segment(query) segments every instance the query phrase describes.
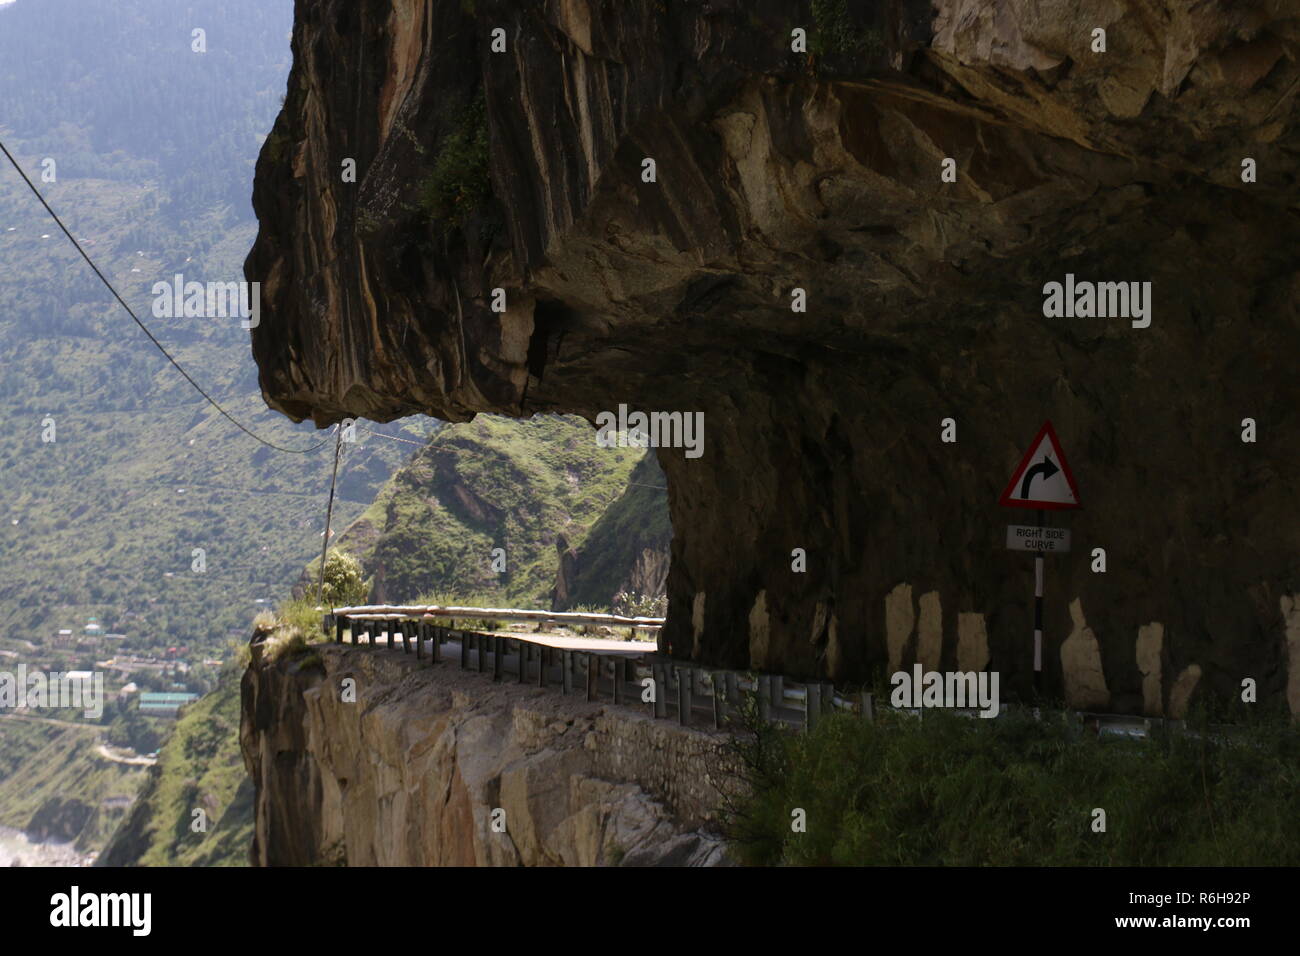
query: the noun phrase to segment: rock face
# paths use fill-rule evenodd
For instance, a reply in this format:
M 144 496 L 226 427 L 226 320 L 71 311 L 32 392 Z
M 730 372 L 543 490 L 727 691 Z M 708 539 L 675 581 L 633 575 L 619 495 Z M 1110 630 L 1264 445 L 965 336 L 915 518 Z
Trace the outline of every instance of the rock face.
M 53 797 L 46 800 L 33 815 L 26 828 L 26 835 L 32 842 L 71 842 L 79 837 L 96 814 L 96 808 L 74 798 Z
M 246 273 L 263 283 L 263 318 L 252 339 L 266 401 L 297 420 L 424 413 L 459 421 L 477 412 L 598 414 L 619 408 L 704 413 L 703 455 L 660 448 L 674 530 L 665 649 L 708 662 L 854 682 L 893 662 L 985 659 L 1013 693 L 1030 685 L 1033 577 L 1028 556 L 1003 550 L 1003 524 L 1028 518 L 996 508 L 998 494 L 1042 420 L 1053 420 L 1078 480 L 1084 509 L 1069 516 L 1074 553 L 1048 559 L 1044 688 L 1078 703 L 1134 712 L 1182 709 L 1188 693 L 1234 694 L 1249 676 L 1272 705 L 1298 680 L 1283 615 L 1300 589 L 1296 468 L 1300 434 L 1297 175 L 1300 24 L 1293 4 L 1218 0 L 1000 0 L 753 2 L 548 0 L 529 5 L 448 0 L 298 0 L 289 96 L 258 167 L 254 201 L 262 229 Z M 1046 317 L 1043 287 L 1070 274 L 1085 282 L 1151 282 L 1150 319 Z
M 719 737 L 542 689 L 492 683 L 490 677 L 459 670 L 454 663 L 415 667 L 412 658 L 377 650 L 321 646 L 322 668 L 256 659 L 244 676 L 240 748 L 256 789 L 256 830 L 250 855 L 254 865 L 713 865 L 725 862 L 723 845 L 715 831 L 720 786 L 732 775 Z M 342 681 L 355 680 L 356 702 L 344 702 Z
M 657 596 L 665 593 L 672 533 L 667 514 L 664 476 L 654 456 L 648 453 L 636 466 L 622 495 L 609 506 L 595 523 L 580 548 L 570 547 L 566 539 L 558 539 L 556 543 L 559 558 L 555 586 L 552 591 L 551 609 L 566 610 L 582 606 L 612 607 L 620 593 L 629 591 L 641 596 Z

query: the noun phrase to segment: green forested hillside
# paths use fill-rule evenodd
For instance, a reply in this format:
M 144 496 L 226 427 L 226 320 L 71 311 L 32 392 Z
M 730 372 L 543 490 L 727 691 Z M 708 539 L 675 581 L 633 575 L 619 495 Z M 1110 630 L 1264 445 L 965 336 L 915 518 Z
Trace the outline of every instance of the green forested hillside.
M 302 566 L 319 549 L 332 457 L 330 436 L 272 413 L 262 403 L 246 332 L 237 319 L 155 318 L 153 284 L 177 275 L 204 283 L 242 280 L 242 264 L 256 231 L 250 201 L 254 160 L 281 100 L 289 66 L 293 0 L 20 0 L 0 7 L 0 138 L 124 298 L 192 375 L 242 421 L 277 444 L 299 447 L 327 439 L 313 455 L 287 455 L 257 444 L 218 415 L 167 363 L 111 297 L 2 157 L 0 166 L 0 669 L 93 669 L 105 673 L 110 696 L 128 680 L 147 690 L 208 690 L 216 668 L 202 661 L 226 657 L 231 640 L 245 640 L 253 614 L 286 594 Z M 0 724 L 0 822 L 50 840 L 74 832 L 86 853 L 99 850 L 147 773 L 97 755 L 101 730 L 5 718 Z M 412 448 L 362 432 L 340 476 L 335 521 L 356 517 Z M 428 426 L 394 424 L 375 428 L 419 441 Z M 100 662 L 133 668 L 132 658 L 165 658 L 168 663 L 115 673 Z M 87 639 L 82 631 L 90 616 L 116 638 Z M 170 730 L 164 718 L 142 718 L 157 736 Z M 195 29 L 205 30 L 206 53 L 193 52 Z M 53 644 L 58 629 L 69 629 L 77 639 Z
M 583 606 L 603 608 L 611 605 L 612 597 L 625 590 L 644 596 L 655 597 L 665 593 L 672 529 L 667 506 L 666 479 L 653 453 L 648 453 L 637 462 L 621 495 L 601 514 L 582 542 L 576 542 L 566 563 L 565 587 L 556 604 L 562 609 Z
M 0 465 L 0 644 L 28 657 L 60 627 L 79 630 L 89 616 L 128 638 L 113 649 L 145 653 L 176 646 L 187 659 L 216 655 L 264 601 L 278 597 L 319 544 L 332 449 L 290 456 L 259 445 L 226 422 L 169 367 L 86 267 L 6 163 L 0 172 Z M 269 413 L 262 404 L 245 332 L 236 319 L 154 318 L 152 284 L 178 274 L 200 282 L 238 280 L 255 231 L 249 200 L 253 163 L 284 90 L 292 12 L 290 0 L 166 1 L 21 0 L 0 10 L 0 136 L 124 297 L 182 363 L 233 413 L 277 443 L 301 448 L 328 436 Z M 344 523 L 360 512 L 411 447 L 372 438 L 350 448 L 335 517 Z M 194 29 L 205 29 L 207 53 L 192 52 Z M 45 159 L 55 160 L 56 181 L 40 181 Z M 203 550 L 203 572 L 194 571 L 196 548 Z
M 643 450 L 597 447 L 592 426 L 574 417 L 539 415 L 524 421 L 481 415 L 469 423 L 447 425 L 396 474 L 365 513 L 343 533 L 336 545 L 357 555 L 374 581 L 372 601 L 397 603 L 422 599 L 549 607 L 559 561 L 557 544 L 562 538 L 570 548 L 585 541 L 591 528 L 625 491 Z M 494 550 L 504 549 L 505 571 L 494 571 Z M 640 520 L 666 524 L 667 516 L 651 511 Z
M 218 659 L 246 640 L 255 613 L 283 600 L 319 551 L 332 460 L 332 437 L 267 411 L 239 320 L 154 317 L 152 285 L 181 273 L 187 281 L 237 281 L 255 230 L 248 199 L 256 154 L 286 86 L 291 0 L 20 0 L 0 7 L 0 137 L 122 295 L 176 358 L 233 414 L 272 442 L 298 448 L 326 440 L 311 454 L 285 454 L 258 444 L 227 422 L 184 382 L 111 298 L 20 181 L 0 159 L 0 668 L 107 669 L 100 664 L 134 658 L 164 659 L 163 668 L 110 674 L 109 695 L 129 679 L 143 690 L 212 690 Z M 655 463 L 636 449 L 598 449 L 590 424 L 541 415 L 525 422 L 482 416 L 450 427 L 423 418 L 357 429 L 357 441 L 344 447 L 334 510 L 335 543 L 362 556 L 374 581 L 373 599 L 406 602 L 420 597 L 549 606 L 562 548 L 588 545 L 593 526 L 604 528 L 583 566 L 592 603 L 608 605 L 609 582 L 626 582 L 647 541 L 667 543 L 666 514 Z M 40 836 L 75 831 L 84 852 L 95 852 L 122 820 L 103 862 L 194 865 L 244 863 L 251 825 L 251 793 L 238 754 L 238 677 L 227 669 L 214 689 L 173 724 L 138 716 L 153 738 L 168 734 L 151 770 L 111 761 L 99 754 L 100 729 L 0 720 L 0 825 L 37 829 Z M 89 639 L 81 632 L 94 616 L 101 630 L 125 636 Z M 191 52 L 192 30 L 206 29 L 207 54 Z M 193 809 L 204 808 L 210 824 L 203 833 L 191 829 Z M 493 570 L 493 548 L 504 548 L 505 571 Z M 642 474 L 650 497 L 627 482 Z M 53 158 L 55 181 L 41 181 Z
M 222 674 L 216 690 L 188 707 L 175 726 L 133 807 L 97 862 L 105 866 L 210 866 L 247 865 L 253 830 L 253 786 L 245 771 L 239 746 L 241 672 L 232 663 Z M 203 810 L 202 828 L 196 824 L 195 810 Z
M 17 0 L 0 9 L 0 122 L 34 153 L 56 158 L 61 178 L 106 180 L 143 188 L 152 182 L 166 188 L 151 203 L 163 211 L 163 220 L 176 225 L 201 222 L 210 210 L 227 205 L 246 220 L 256 151 L 279 107 L 290 63 L 289 37 L 292 26 L 293 0 Z M 144 244 L 156 236 L 147 222 L 137 222 L 135 234 Z M 187 229 L 182 232 L 195 242 L 220 236 Z M 206 53 L 195 52 L 194 30 L 202 30 Z

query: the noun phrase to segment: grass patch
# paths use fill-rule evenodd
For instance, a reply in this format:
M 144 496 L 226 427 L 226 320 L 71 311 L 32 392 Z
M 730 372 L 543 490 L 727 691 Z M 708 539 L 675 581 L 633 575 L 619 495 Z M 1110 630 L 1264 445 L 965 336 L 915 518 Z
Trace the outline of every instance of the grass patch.
M 322 628 L 322 620 L 325 610 L 309 597 L 300 597 L 281 604 L 273 615 L 259 614 L 254 623 L 255 632 L 267 635 L 262 645 L 262 657 L 269 662 L 283 661 L 296 663 L 301 669 L 314 667 L 323 669 L 323 660 L 313 646 L 324 642 L 328 639 Z
M 1099 737 L 1061 719 L 1038 720 L 1017 711 L 995 720 L 970 719 L 936 710 L 920 719 L 886 708 L 873 723 L 840 714 L 827 718 L 809 735 L 760 724 L 750 708 L 734 747 L 746 786 L 726 806 L 727 831 L 740 861 L 756 865 L 1300 865 L 1300 729 L 1283 721 L 1241 728 L 1228 738 L 1159 732 L 1145 740 Z M 806 832 L 792 832 L 792 811 L 806 811 Z M 1095 808 L 1106 812 L 1106 833 L 1092 831 Z

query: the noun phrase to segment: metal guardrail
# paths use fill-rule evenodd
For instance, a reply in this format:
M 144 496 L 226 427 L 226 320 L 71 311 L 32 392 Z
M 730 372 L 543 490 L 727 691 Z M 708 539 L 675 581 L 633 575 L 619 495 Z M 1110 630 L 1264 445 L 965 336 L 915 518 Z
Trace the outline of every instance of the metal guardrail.
M 346 630 L 352 644 L 374 644 L 381 633 L 391 651 L 400 641 L 404 652 L 423 660 L 425 644 L 430 644 L 430 664 L 444 660 L 443 645 L 454 643 L 461 668 L 489 672 L 497 682 L 512 676 L 517 682 L 559 687 L 566 695 L 584 687 L 587 701 L 607 699 L 616 704 L 645 703 L 654 718 L 675 717 L 682 726 L 709 722 L 718 730 L 740 706 L 742 693 L 755 693 L 761 719 L 811 730 L 822 715 L 838 711 L 874 720 L 875 704 L 872 692 L 839 693 L 830 682 L 796 682 L 779 675 L 707 667 L 667 657 L 655 651 L 638 652 L 628 641 L 588 640 L 585 645 L 605 644 L 609 647 L 564 647 L 565 637 L 498 634 L 436 623 L 446 619 L 492 620 L 616 626 L 658 632 L 664 619 L 570 612 L 442 606 L 359 606 L 335 609 L 324 617 L 324 630 L 342 644 Z M 1146 738 L 1155 724 L 1184 731 L 1183 721 L 1071 710 L 1069 718 L 1100 735 Z M 977 708 L 954 709 L 964 716 L 976 716 Z M 920 716 L 916 708 L 902 708 L 907 713 Z
M 333 609 L 333 615 L 351 618 L 396 619 L 445 618 L 482 619 L 580 625 L 617 626 L 653 632 L 661 629 L 665 619 L 656 617 L 632 617 L 610 614 L 552 611 L 536 609 L 484 608 L 459 606 L 421 605 L 394 606 L 384 605 L 367 605 Z
M 510 635 L 447 626 L 437 622 L 445 618 L 550 621 L 645 628 L 662 626 L 662 619 L 479 608 L 440 608 L 368 606 L 336 609 L 324 618 L 325 632 L 334 634 L 335 642 L 377 646 L 381 634 L 388 648 L 424 659 L 427 644 L 431 666 L 449 658 L 443 646 L 456 645 L 450 656 L 458 659 L 461 668 L 492 674 L 493 679 L 555 687 L 566 694 L 585 689 L 587 701 L 606 700 L 622 705 L 644 704 L 654 718 L 675 717 L 682 726 L 711 724 L 717 730 L 741 707 L 742 693 L 755 693 L 761 719 L 810 729 L 824 713 L 839 710 L 874 719 L 872 694 L 840 695 L 828 682 L 791 682 L 780 676 L 706 667 L 666 657 L 656 651 L 639 652 L 626 641 L 589 641 L 566 648 L 567 637 Z M 607 642 L 607 649 L 589 646 Z

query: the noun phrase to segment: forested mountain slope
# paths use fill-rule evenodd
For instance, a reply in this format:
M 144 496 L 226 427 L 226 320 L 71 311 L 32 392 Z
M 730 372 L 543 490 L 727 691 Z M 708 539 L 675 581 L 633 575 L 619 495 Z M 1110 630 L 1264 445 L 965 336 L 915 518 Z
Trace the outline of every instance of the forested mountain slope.
M 217 654 L 232 632 L 245 627 L 258 599 L 275 599 L 319 545 L 333 443 L 304 456 L 260 446 L 218 415 L 164 360 L 118 306 L 6 163 L 0 166 L 0 460 L 0 638 L 41 644 L 60 627 L 79 629 L 93 614 L 107 631 L 127 634 L 125 648 L 143 651 L 178 646 L 198 656 Z M 237 280 L 254 232 L 249 198 L 254 159 L 284 92 L 292 3 L 257 0 L 216 2 L 22 0 L 0 8 L 0 137 L 122 295 L 184 366 L 237 417 L 277 444 L 300 448 L 330 437 L 305 426 L 297 429 L 264 409 L 240 320 L 155 317 L 153 284 L 179 275 L 205 283 Z M 409 448 L 362 432 L 341 475 L 336 519 L 358 515 Z M 203 30 L 207 52 L 194 52 L 194 30 Z M 195 549 L 203 549 L 205 571 L 194 572 Z

